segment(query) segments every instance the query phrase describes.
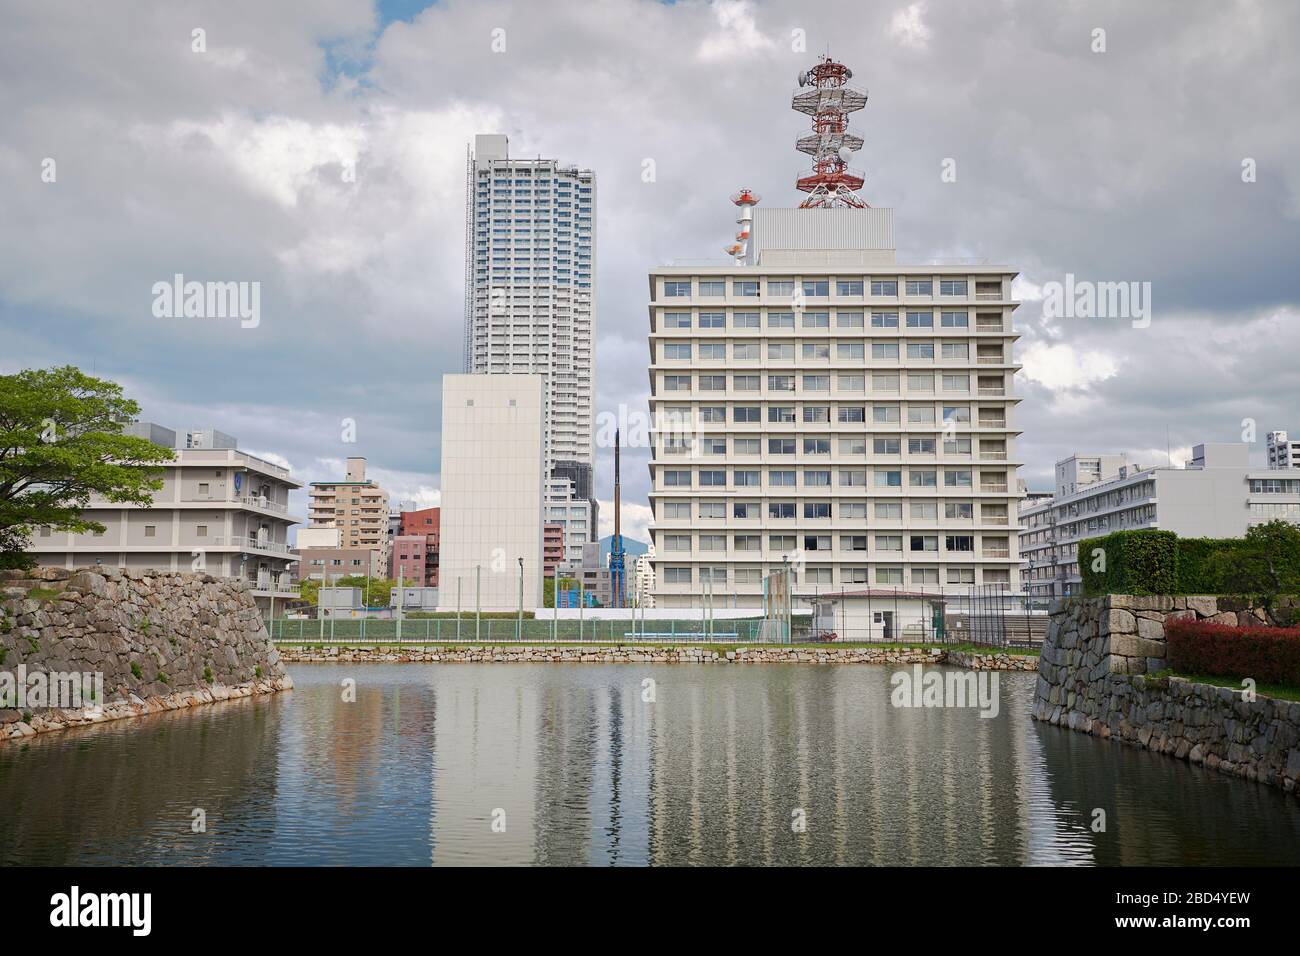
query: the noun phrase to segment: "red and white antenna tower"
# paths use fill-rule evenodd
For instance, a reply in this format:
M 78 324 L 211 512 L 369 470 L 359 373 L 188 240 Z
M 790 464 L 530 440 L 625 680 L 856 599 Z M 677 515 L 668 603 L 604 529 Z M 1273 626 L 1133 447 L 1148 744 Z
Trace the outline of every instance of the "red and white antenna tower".
M 813 156 L 813 168 L 797 178 L 797 189 L 810 195 L 800 204 L 800 208 L 823 208 L 838 207 L 867 208 L 867 203 L 856 193 L 864 184 L 864 174 L 847 166 L 851 156 L 863 146 L 862 138 L 847 131 L 849 114 L 866 107 L 867 93 L 847 85 L 853 75 L 850 68 L 833 60 L 827 55 L 808 71 L 799 73 L 798 84 L 802 91 L 793 94 L 792 108 L 813 118 L 811 131 L 797 139 L 796 149 Z
M 761 196 L 749 189 L 742 187 L 739 192 L 731 195 L 730 199 L 739 209 L 737 220 L 736 243 L 724 247 L 724 251 L 733 256 L 737 265 L 744 265 L 752 224 L 752 208 L 761 201 Z

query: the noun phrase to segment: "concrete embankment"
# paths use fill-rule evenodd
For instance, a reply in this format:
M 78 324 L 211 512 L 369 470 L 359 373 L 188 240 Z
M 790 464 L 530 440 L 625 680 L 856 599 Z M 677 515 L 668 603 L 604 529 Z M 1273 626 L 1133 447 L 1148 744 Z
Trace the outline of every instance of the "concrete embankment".
M 103 569 L 71 571 L 43 567 L 32 572 L 0 571 L 0 740 L 25 737 L 42 732 L 284 690 L 293 686 L 276 649 L 271 643 L 247 582 L 201 574 L 140 572 Z
M 1112 596 L 1066 599 L 1053 603 L 1039 668 L 1033 710 L 1036 719 L 1095 736 L 1147 749 L 1300 794 L 1300 703 L 1247 694 L 1244 688 L 1221 687 L 1180 678 L 1151 676 L 1167 668 L 1164 622 L 1177 616 L 1229 623 L 1262 623 L 1264 609 L 1215 596 Z

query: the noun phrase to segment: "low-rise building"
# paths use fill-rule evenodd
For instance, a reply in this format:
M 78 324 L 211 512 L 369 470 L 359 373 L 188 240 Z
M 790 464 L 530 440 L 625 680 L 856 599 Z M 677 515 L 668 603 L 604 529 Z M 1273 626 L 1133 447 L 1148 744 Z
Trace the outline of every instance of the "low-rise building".
M 1080 540 L 1124 529 L 1155 528 L 1172 531 L 1183 537 L 1241 538 L 1251 526 L 1280 518 L 1300 525 L 1300 477 L 1290 478 L 1273 469 L 1256 469 L 1249 466 L 1249 445 L 1242 443 L 1206 443 L 1196 445 L 1186 467 L 1138 467 L 1117 456 L 1074 456 L 1057 464 L 1057 492 L 1050 500 L 1027 503 L 1020 509 L 1022 573 L 1027 593 L 1042 599 L 1077 594 L 1081 581 L 1077 551 Z M 1088 469 L 1088 480 L 1080 481 L 1070 462 L 1101 461 L 1100 470 Z
M 298 580 L 317 580 L 328 584 L 344 577 L 357 576 L 379 578 L 385 576 L 386 569 L 380 564 L 380 552 L 370 548 L 340 546 L 341 536 L 336 528 L 300 528 L 297 533 L 296 546 L 299 554 L 298 571 Z
M 408 542 L 407 572 L 406 576 L 423 587 L 435 588 L 439 585 L 441 512 L 439 506 L 423 509 L 402 511 L 399 517 L 397 536 L 408 539 L 418 537 L 424 539 L 419 551 L 424 561 L 421 568 L 416 568 L 414 542 Z M 389 576 L 396 577 L 396 556 L 390 560 L 390 566 L 395 572 Z
M 289 542 L 289 527 L 303 520 L 289 512 L 289 493 L 303 486 L 283 467 L 239 449 L 235 438 L 210 429 L 190 429 L 179 442 L 175 431 L 148 421 L 129 424 L 125 432 L 175 450 L 175 461 L 162 467 L 162 488 L 154 494 L 152 503 L 144 507 L 92 498 L 84 515 L 106 527 L 102 532 L 71 533 L 40 529 L 32 536 L 31 549 L 41 565 L 71 568 L 97 565 L 135 570 L 202 571 L 217 576 L 242 578 L 250 583 L 258 606 L 268 611 L 272 602 L 297 598 L 297 590 L 290 582 L 290 567 L 298 558 Z

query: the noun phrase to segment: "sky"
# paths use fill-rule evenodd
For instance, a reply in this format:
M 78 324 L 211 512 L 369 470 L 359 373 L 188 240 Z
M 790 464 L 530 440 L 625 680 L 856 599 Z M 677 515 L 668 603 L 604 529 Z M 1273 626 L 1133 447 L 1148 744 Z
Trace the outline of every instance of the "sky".
M 850 122 L 866 142 L 854 165 L 867 171 L 864 199 L 894 209 L 899 262 L 974 256 L 1017 269 L 1021 476 L 1032 489 L 1049 488 L 1054 461 L 1076 451 L 1122 454 L 1141 464 L 1182 463 L 1194 442 L 1252 440 L 1257 464 L 1269 429 L 1300 431 L 1300 64 L 1300 4 L 1219 0 L 1133 3 L 1024 0 L 885 2 L 535 2 L 380 0 L 103 2 L 0 0 L 0 373 L 66 364 L 121 382 L 147 419 L 178 429 L 206 425 L 238 436 L 241 448 L 288 465 L 303 482 L 341 477 L 345 457 L 359 454 L 393 497 L 422 507 L 438 503 L 440 375 L 462 370 L 465 148 L 476 132 L 506 132 L 514 155 L 553 157 L 597 172 L 596 397 L 598 416 L 646 413 L 648 269 L 678 259 L 721 258 L 735 228 L 730 193 L 749 186 L 771 207 L 798 205 L 794 181 L 808 159 L 793 148 L 808 119 L 789 108 L 798 75 L 827 51 L 850 66 L 870 101 Z M 186 281 L 259 283 L 258 322 L 158 313 L 155 283 Z M 1150 292 L 1148 317 L 1059 315 L 1052 292 L 1070 276 L 1077 282 L 1131 282 Z M 624 532 L 645 539 L 648 451 L 623 452 Z M 596 449 L 604 534 L 612 520 L 612 448 Z

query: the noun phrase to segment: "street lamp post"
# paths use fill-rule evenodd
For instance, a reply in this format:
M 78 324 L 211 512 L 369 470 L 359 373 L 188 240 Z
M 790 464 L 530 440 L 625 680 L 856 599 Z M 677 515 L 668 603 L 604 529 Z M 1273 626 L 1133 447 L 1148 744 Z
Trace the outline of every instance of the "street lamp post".
M 520 572 L 519 581 L 519 599 L 516 638 L 517 642 L 521 640 L 522 634 L 523 589 L 524 581 L 524 560 L 521 555 L 518 559 Z

